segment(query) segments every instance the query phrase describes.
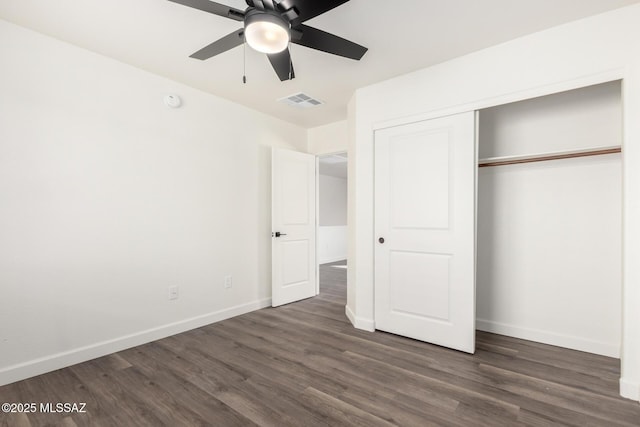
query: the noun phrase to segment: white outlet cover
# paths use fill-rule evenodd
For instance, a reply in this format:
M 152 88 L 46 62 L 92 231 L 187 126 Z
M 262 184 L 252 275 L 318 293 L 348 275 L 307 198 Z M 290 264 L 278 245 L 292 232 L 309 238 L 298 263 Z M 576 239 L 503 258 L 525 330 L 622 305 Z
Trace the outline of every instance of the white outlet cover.
M 172 108 L 178 108 L 180 107 L 182 103 L 181 98 L 177 95 L 173 94 L 169 94 L 164 97 L 164 102 L 167 107 Z

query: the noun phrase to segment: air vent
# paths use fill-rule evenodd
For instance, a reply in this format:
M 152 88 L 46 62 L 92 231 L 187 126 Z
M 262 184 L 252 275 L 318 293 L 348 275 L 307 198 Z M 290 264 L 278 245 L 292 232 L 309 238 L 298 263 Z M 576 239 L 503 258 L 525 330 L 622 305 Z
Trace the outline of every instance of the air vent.
M 310 108 L 318 106 L 323 104 L 323 102 L 308 95 L 303 93 L 298 93 L 279 99 L 278 102 L 282 102 L 290 106 L 297 108 Z

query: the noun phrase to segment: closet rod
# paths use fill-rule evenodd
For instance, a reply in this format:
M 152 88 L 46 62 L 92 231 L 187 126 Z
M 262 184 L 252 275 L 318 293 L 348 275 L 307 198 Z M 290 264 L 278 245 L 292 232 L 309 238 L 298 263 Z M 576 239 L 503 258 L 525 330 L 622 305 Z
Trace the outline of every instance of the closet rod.
M 585 150 L 561 153 L 544 154 L 522 157 L 510 157 L 487 159 L 480 159 L 478 162 L 478 167 L 488 167 L 509 165 L 563 159 L 582 157 L 601 155 L 619 153 L 621 152 L 621 147 L 610 147 L 598 149 Z

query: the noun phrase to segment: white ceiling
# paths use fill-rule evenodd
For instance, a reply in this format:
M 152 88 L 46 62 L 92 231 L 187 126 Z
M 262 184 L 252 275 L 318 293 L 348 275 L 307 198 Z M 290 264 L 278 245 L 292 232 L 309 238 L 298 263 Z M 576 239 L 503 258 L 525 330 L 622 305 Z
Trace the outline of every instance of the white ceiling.
M 243 86 L 243 48 L 239 47 L 206 61 L 191 59 L 189 55 L 215 40 L 241 27 L 241 23 L 163 0 L 0 0 L 0 17 L 9 21 L 154 73 L 248 106 L 307 128 L 345 119 L 347 103 L 355 89 L 557 25 L 635 3 L 639 0 L 353 0 L 306 23 L 368 47 L 369 51 L 360 62 L 338 57 L 296 45 L 292 45 L 292 56 L 296 73 L 295 81 L 280 82 L 265 56 L 247 48 L 247 84 Z M 296 92 L 304 92 L 325 102 L 321 107 L 298 110 L 275 101 Z M 225 4 L 241 9 L 246 7 L 244 0 L 219 0 Z

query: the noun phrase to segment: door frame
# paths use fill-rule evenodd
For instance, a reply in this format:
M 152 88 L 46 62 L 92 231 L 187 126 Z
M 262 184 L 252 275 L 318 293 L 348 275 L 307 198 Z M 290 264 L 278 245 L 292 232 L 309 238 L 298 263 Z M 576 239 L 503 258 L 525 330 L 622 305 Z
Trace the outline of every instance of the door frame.
M 319 232 L 319 219 L 320 221 L 319 208 L 320 204 L 319 197 L 320 192 L 319 185 L 319 177 L 320 173 L 319 168 L 319 162 L 321 157 L 325 157 L 340 154 L 346 154 L 348 158 L 348 149 L 332 151 L 326 153 L 316 154 L 316 232 L 316 274 L 318 279 L 317 282 L 317 290 L 316 295 L 319 295 L 320 291 L 319 258 L 319 238 L 318 240 Z M 347 190 L 347 207 L 349 204 L 349 193 Z M 347 220 L 347 234 L 350 226 Z M 349 167 L 347 161 L 347 172 Z M 348 183 L 348 177 L 347 180 Z
M 319 295 L 320 291 L 319 256 L 319 239 L 318 241 L 319 231 L 319 178 L 320 173 L 319 166 L 320 157 L 323 157 L 340 154 L 348 154 L 348 149 L 340 150 L 318 154 L 312 153 L 307 153 L 315 156 L 315 225 L 314 229 L 315 235 L 315 275 L 316 279 L 315 296 Z M 347 222 L 347 232 L 350 226 Z M 349 198 L 349 194 L 347 191 L 347 198 Z M 347 169 L 348 167 L 348 161 L 347 163 Z M 347 204 L 348 206 L 348 199 Z

